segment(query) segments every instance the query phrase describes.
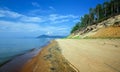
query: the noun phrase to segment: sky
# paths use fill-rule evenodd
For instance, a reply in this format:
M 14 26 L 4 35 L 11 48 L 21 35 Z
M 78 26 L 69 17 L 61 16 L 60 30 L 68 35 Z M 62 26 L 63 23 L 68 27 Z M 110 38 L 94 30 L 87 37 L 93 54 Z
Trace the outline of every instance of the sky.
M 69 35 L 72 28 L 79 20 L 80 22 L 80 17 L 89 12 L 89 8 L 93 8 L 98 4 L 100 4 L 104 2 L 104 0 L 0 0 L 0 37 L 35 37 L 43 34 L 50 35 Z

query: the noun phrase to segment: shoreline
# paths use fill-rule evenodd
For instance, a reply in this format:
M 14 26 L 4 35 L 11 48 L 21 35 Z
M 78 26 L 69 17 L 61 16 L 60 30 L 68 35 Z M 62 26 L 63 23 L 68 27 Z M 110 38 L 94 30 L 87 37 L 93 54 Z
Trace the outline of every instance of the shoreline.
M 35 56 L 37 55 L 43 46 L 41 46 L 41 47 L 36 49 L 36 48 L 31 49 L 24 53 L 20 54 L 17 55 L 7 61 L 6 61 L 2 64 L 1 64 L 0 68 L 0 72 L 5 72 L 3 71 L 12 72 L 19 72 L 20 68 L 19 70 L 18 67 L 21 68 L 22 68 L 23 65 Z M 45 46 L 45 45 L 44 44 L 44 46 Z
M 27 50 L 23 53 L 18 54 L 14 56 L 11 56 L 11 59 L 9 59 L 4 62 L 0 64 L 0 68 L 11 61 L 20 56 L 22 56 L 35 50 L 35 48 L 29 50 Z
M 77 39 L 57 39 L 55 40 L 51 40 L 46 46 L 42 47 L 40 51 L 33 57 L 28 60 L 16 71 L 6 71 L 9 72 L 116 72 L 120 71 L 120 66 L 119 68 L 120 60 L 120 41 L 119 39 L 79 39 L 81 40 Z M 5 71 L 0 71 L 0 72 L 4 72 Z
M 39 48 L 33 48 L 29 50 L 26 50 L 26 52 L 14 56 L 12 58 L 2 63 L 1 63 L 1 65 L 0 65 L 0 72 L 4 72 L 4 71 L 11 72 L 12 71 L 12 72 L 16 72 L 17 71 L 18 72 L 20 69 L 17 69 L 17 67 L 21 67 L 22 68 L 23 65 L 31 59 L 36 56 L 41 50 L 43 47 L 47 46 L 51 42 L 49 41 L 45 44 L 39 47 Z M 20 61 L 22 64 L 17 63 L 17 61 Z M 25 61 L 22 61 L 22 59 L 25 59 Z M 18 66 L 16 67 L 16 66 Z M 19 59 L 20 59 L 20 60 Z M 7 68 L 8 68 L 8 69 Z M 17 69 L 17 70 L 16 69 Z
M 62 56 L 61 49 L 60 50 L 59 46 L 55 40 L 52 40 L 48 45 L 43 48 L 42 49 L 38 54 L 39 55 L 37 55 L 25 64 L 22 68 L 20 72 L 34 72 L 32 71 L 36 72 L 40 72 L 38 71 L 43 72 L 52 72 L 50 71 L 57 72 L 64 72 L 62 71 L 69 72 L 78 72 L 80 71 L 76 71 L 74 67 L 73 69 L 73 65 L 68 62 L 68 59 L 67 61 L 63 55 Z

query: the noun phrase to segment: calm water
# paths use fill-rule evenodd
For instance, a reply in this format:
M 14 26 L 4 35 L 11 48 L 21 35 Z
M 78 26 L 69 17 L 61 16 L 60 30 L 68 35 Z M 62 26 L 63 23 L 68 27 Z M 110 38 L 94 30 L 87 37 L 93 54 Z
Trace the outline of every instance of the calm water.
M 1 64 L 6 61 L 10 59 L 11 59 L 17 55 L 25 53 L 34 48 L 42 48 L 40 47 L 48 43 L 51 39 L 42 39 L 40 38 L 38 39 L 33 38 L 29 39 L 31 38 L 27 39 L 23 38 L 25 39 L 0 39 L 0 64 Z

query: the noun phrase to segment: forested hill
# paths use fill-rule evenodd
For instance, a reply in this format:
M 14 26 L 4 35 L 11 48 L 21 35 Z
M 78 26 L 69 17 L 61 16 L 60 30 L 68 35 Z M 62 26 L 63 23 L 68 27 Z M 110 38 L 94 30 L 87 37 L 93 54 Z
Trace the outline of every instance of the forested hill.
M 102 22 L 112 17 L 116 16 L 120 14 L 120 0 L 107 0 L 109 1 L 105 1 L 103 4 L 99 4 L 94 8 L 90 8 L 89 10 L 89 14 L 85 14 L 85 15 L 81 17 L 80 21 L 76 23 L 76 24 L 71 31 L 71 35 L 72 34 L 76 32 L 84 30 L 89 26 L 93 25 L 97 25 Z

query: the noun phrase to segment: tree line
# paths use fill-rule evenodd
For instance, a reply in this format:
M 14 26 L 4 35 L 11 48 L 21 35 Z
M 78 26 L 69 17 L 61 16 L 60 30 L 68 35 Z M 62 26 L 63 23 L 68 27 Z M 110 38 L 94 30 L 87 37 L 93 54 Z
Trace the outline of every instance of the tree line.
M 72 28 L 71 33 L 75 32 L 76 30 L 80 30 L 84 29 L 88 26 L 96 24 L 113 16 L 120 14 L 120 0 L 107 0 L 102 4 L 98 4 L 95 8 L 91 8 L 89 9 L 89 13 L 84 15 L 84 16 L 80 18 L 80 21 L 76 23 L 76 25 Z

